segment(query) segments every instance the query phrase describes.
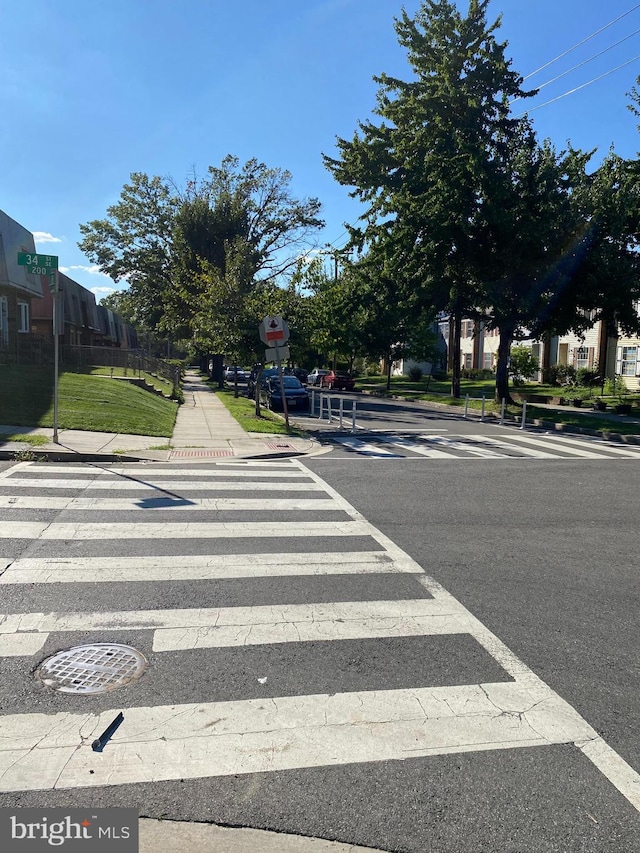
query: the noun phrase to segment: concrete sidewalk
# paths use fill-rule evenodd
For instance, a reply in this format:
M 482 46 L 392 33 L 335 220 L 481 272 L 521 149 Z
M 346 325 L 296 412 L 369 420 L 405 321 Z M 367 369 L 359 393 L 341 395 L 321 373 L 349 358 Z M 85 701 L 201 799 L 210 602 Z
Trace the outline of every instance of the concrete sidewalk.
M 44 456 L 53 461 L 65 460 L 90 461 L 95 458 L 105 461 L 196 461 L 205 459 L 274 457 L 303 455 L 320 451 L 322 446 L 314 439 L 279 435 L 247 433 L 230 414 L 218 397 L 196 371 L 186 371 L 183 387 L 185 402 L 179 407 L 172 438 L 70 430 L 58 430 L 58 444 L 53 443 L 53 430 L 49 428 L 35 428 L 0 425 L 0 458 L 14 458 L 16 453 L 31 451 L 37 456 Z M 25 442 L 2 440 L 3 434 L 43 435 L 51 440 L 46 444 L 34 447 Z

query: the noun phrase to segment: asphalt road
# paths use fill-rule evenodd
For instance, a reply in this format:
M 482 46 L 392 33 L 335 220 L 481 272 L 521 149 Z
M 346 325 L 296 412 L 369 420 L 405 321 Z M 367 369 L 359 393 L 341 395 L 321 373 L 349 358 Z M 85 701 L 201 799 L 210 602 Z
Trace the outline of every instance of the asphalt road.
M 73 776 L 45 791 L 28 778 L 0 789 L 0 805 L 135 805 L 145 816 L 213 822 L 330 838 L 391 851 L 454 853 L 635 853 L 640 847 L 639 813 L 573 743 L 464 750 L 411 757 L 380 732 L 380 747 L 359 743 L 358 719 L 369 700 L 393 689 L 398 697 L 433 688 L 450 697 L 467 685 L 512 686 L 511 676 L 471 634 L 404 633 L 344 639 L 215 643 L 201 627 L 189 646 L 189 630 L 165 628 L 182 613 L 204 620 L 208 612 L 250 613 L 272 607 L 282 620 L 313 601 L 316 615 L 347 607 L 429 608 L 438 592 L 404 571 L 353 574 L 345 563 L 326 573 L 342 553 L 373 560 L 386 536 L 425 570 L 591 725 L 631 767 L 640 772 L 635 493 L 640 456 L 617 456 L 607 445 L 562 443 L 562 436 L 530 436 L 541 444 L 519 442 L 513 430 L 482 424 L 483 443 L 473 440 L 479 425 L 428 415 L 431 431 L 422 440 L 403 419 L 389 459 L 339 445 L 325 455 L 294 463 L 193 465 L 169 472 L 167 465 L 81 466 L 30 465 L 6 468 L 0 487 L 4 531 L 0 543 L 8 572 L 44 566 L 46 578 L 2 585 L 3 610 L 12 614 L 45 613 L 55 619 L 38 654 L 3 657 L 0 720 L 40 714 L 40 728 L 23 733 L 55 748 L 62 735 L 47 738 L 42 727 L 53 713 L 67 712 L 66 731 L 73 732 L 72 720 L 123 708 L 128 726 L 139 710 L 166 709 L 153 724 L 144 717 L 138 759 L 121 744 L 103 755 L 129 783 L 98 785 L 95 776 Z M 324 760 L 289 759 L 267 730 L 231 751 L 236 771 L 221 774 L 213 751 L 203 775 L 188 769 L 199 759 L 168 750 L 161 727 L 190 723 L 192 708 L 204 714 L 213 702 L 211 727 L 227 716 L 235 725 L 321 696 L 338 703 L 344 694 L 361 697 L 340 749 L 327 747 L 320 732 L 295 749 L 320 751 Z M 53 695 L 32 676 L 42 657 L 72 644 L 116 640 L 142 650 L 151 666 L 136 685 L 94 697 Z M 508 731 L 521 725 L 520 712 L 503 711 L 496 721 Z M 162 754 L 186 769 L 181 777 L 165 773 Z M 358 511 L 367 521 L 346 539 L 338 533 L 342 526 L 357 523 Z M 139 781 L 155 758 L 160 763 L 158 781 Z M 519 446 L 543 454 L 537 458 L 518 456 Z M 421 456 L 413 446 L 418 441 L 437 456 Z M 259 772 L 263 755 L 276 769 Z M 363 756 L 391 749 L 392 758 Z M 464 704 L 450 711 L 464 721 Z M 323 534 L 313 525 L 320 519 L 328 525 Z

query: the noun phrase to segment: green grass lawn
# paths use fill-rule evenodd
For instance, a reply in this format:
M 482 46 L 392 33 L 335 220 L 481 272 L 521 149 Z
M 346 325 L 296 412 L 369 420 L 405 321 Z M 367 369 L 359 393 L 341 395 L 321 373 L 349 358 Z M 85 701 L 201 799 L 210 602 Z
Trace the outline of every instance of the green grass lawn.
M 144 379 L 151 385 L 170 398 L 174 385 L 170 381 L 158 376 L 143 371 L 139 372 L 130 368 L 101 366 L 93 366 L 87 369 L 91 375 L 111 377 L 111 376 L 120 377 L 140 378 Z
M 88 374 L 87 373 L 60 372 L 58 426 L 62 429 L 73 429 L 159 436 L 172 436 L 178 404 L 126 383 Z M 1 366 L 0 371 L 0 423 L 19 426 L 53 427 L 53 369 L 49 367 L 19 366 Z
M 222 390 L 216 389 L 215 393 L 228 409 L 230 413 L 246 431 L 258 433 L 298 435 L 304 435 L 303 431 L 293 428 L 287 431 L 284 419 L 261 407 L 261 415 L 258 419 L 255 414 L 255 402 L 245 396 L 234 397 L 234 391 L 226 389 Z

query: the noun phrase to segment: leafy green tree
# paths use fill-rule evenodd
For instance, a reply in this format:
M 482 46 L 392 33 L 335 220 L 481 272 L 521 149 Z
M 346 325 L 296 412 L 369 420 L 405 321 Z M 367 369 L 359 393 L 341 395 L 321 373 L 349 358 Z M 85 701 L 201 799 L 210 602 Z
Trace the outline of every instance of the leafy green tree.
M 487 25 L 488 0 L 471 0 L 466 17 L 449 0 L 424 0 L 413 19 L 404 10 L 395 24 L 399 42 L 407 51 L 414 78 L 405 81 L 383 74 L 373 79 L 380 85 L 375 112 L 381 122 L 363 121 L 351 141 L 337 138 L 339 157 L 324 156 L 324 163 L 341 184 L 354 187 L 351 194 L 366 205 L 360 225 L 351 229 L 351 244 L 381 258 L 373 262 L 386 273 L 377 281 L 394 280 L 401 286 L 398 299 L 412 304 L 413 316 L 421 317 L 440 311 L 451 312 L 456 334 L 452 394 L 460 396 L 459 332 L 462 314 L 478 307 L 476 270 L 478 259 L 477 221 L 495 152 L 513 133 L 518 125 L 509 115 L 509 99 L 526 97 L 521 77 L 512 71 L 495 33 L 500 21 Z
M 509 372 L 516 384 L 521 384 L 523 380 L 531 379 L 539 369 L 539 361 L 533 354 L 531 348 L 523 345 L 517 345 L 511 347 L 509 363 Z
M 250 160 L 241 166 L 237 157 L 226 156 L 219 167 L 210 167 L 205 180 L 190 180 L 184 190 L 177 189 L 170 181 L 134 172 L 116 204 L 108 208 L 106 218 L 79 226 L 84 239 L 78 244 L 84 253 L 116 282 L 126 278 L 138 318 L 148 327 L 193 339 L 213 327 L 208 339 L 216 339 L 215 328 L 225 326 L 232 341 L 242 341 L 247 330 L 235 327 L 248 313 L 243 304 L 261 281 L 281 281 L 294 266 L 301 248 L 308 245 L 312 233 L 323 225 L 318 199 L 298 199 L 291 194 L 291 173 Z M 217 313 L 227 309 L 227 316 Z

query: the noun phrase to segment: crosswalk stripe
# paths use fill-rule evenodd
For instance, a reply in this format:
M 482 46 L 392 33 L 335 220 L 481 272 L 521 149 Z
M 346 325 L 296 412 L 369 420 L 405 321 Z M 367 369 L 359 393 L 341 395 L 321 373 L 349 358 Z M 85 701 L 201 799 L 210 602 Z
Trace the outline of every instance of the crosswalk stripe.
M 324 491 L 317 484 L 309 482 L 281 481 L 274 479 L 272 481 L 238 482 L 231 480 L 227 481 L 219 479 L 213 482 L 199 483 L 193 480 L 177 481 L 165 481 L 155 478 L 153 482 L 124 480 L 108 481 L 97 479 L 76 480 L 52 479 L 32 479 L 22 478 L 9 481 L 5 480 L 2 487 L 3 491 L 9 488 L 19 490 L 24 488 L 51 489 L 65 489 L 113 491 L 131 490 L 140 491 L 144 490 L 173 492 L 204 491 L 215 493 L 217 491 Z
M 353 621 L 383 619 L 396 620 L 454 615 L 461 612 L 460 606 L 451 602 L 446 605 L 429 598 L 285 605 L 267 605 L 212 608 L 192 608 L 168 610 L 130 610 L 106 612 L 83 612 L 25 613 L 5 614 L 0 624 L 0 635 L 28 632 L 39 633 L 98 630 L 117 631 L 175 629 L 196 629 L 204 633 L 213 627 L 214 632 L 224 628 L 234 628 L 238 632 L 262 626 L 273 626 L 277 636 L 278 627 L 284 623 L 316 624 L 325 623 L 327 635 L 337 620 L 349 620 Z
M 130 539 L 173 539 L 178 538 L 223 539 L 243 537 L 260 538 L 295 538 L 313 536 L 347 537 L 368 535 L 369 529 L 367 525 L 357 521 L 343 521 L 298 523 L 284 528 L 272 522 L 235 522 L 165 523 L 142 523 L 134 522 L 94 523 L 4 522 L 0 531 L 0 538 L 38 538 L 49 541 L 61 540 Z
M 477 685 L 285 697 L 252 700 L 131 708 L 125 710 L 123 723 L 113 736 L 109 749 L 97 756 L 91 749 L 91 741 L 112 721 L 117 709 L 102 712 L 11 715 L 0 717 L 0 791 L 59 789 L 241 774 L 372 761 L 396 760 L 465 751 L 515 748 L 591 739 L 596 733 L 564 702 L 543 685 L 535 689 L 509 682 Z
M 549 441 L 540 440 L 528 435 L 513 435 L 509 437 L 511 441 L 515 441 L 542 447 L 549 449 L 553 444 Z M 582 458 L 607 458 L 605 454 L 591 452 L 593 451 L 583 450 L 573 447 L 562 447 L 563 452 L 572 455 Z
M 561 445 L 564 444 L 577 445 L 584 448 L 585 444 L 589 443 L 608 454 L 622 456 L 628 458 L 640 458 L 640 447 L 633 449 L 629 448 L 625 449 L 613 446 L 609 443 L 603 444 L 601 440 L 593 439 L 594 440 L 584 439 L 573 439 L 563 435 L 554 435 L 552 441 Z
M 145 477 L 149 478 L 178 477 L 201 479 L 215 479 L 227 477 L 242 479 L 249 479 L 256 476 L 269 476 L 275 479 L 300 479 L 308 476 L 304 470 L 295 467 L 289 462 L 247 466 L 247 464 L 233 463 L 213 469 L 191 468 L 187 466 L 154 468 L 143 467 L 131 469 L 94 463 L 84 467 L 74 466 L 69 467 L 38 463 L 28 463 L 29 468 L 19 468 L 18 472 L 27 470 L 51 474 L 82 474 L 86 476 L 91 473 L 101 478 L 129 478 Z
M 419 436 L 419 439 L 429 444 L 436 444 L 453 450 L 457 450 L 484 458 L 505 458 L 504 455 L 485 448 L 476 448 L 470 447 L 464 443 L 445 436 Z
M 170 495 L 165 498 L 160 496 L 156 498 L 159 508 L 166 508 L 177 511 L 209 510 L 213 511 L 232 510 L 250 510 L 258 512 L 276 510 L 311 510 L 319 512 L 336 509 L 335 501 L 328 499 L 290 499 L 268 498 L 264 499 L 204 498 L 179 499 Z M 62 497 L 0 496 L 0 508 L 9 509 L 48 509 L 52 510 L 101 511 L 129 510 L 142 511 L 154 508 L 145 504 L 144 500 L 154 500 L 154 498 L 146 499 L 133 498 L 128 500 L 108 497 L 92 498 Z M 162 500 L 167 502 L 161 505 Z
M 431 458 L 445 458 L 450 459 L 452 455 L 436 449 L 431 449 L 421 446 L 418 442 L 409 440 L 398 436 L 394 437 L 390 436 L 380 436 L 378 440 L 397 446 L 401 448 L 410 450 L 420 455 Z
M 398 458 L 399 455 L 370 443 L 365 442 L 359 439 L 348 437 L 341 437 L 338 439 L 339 443 L 363 455 L 372 456 L 383 456 L 389 458 Z
M 506 441 L 502 441 L 493 437 L 477 435 L 468 435 L 467 438 L 480 443 L 487 443 L 524 456 L 535 458 L 541 458 L 554 459 L 561 458 L 556 454 L 537 450 L 530 448 L 521 447 L 511 444 Z
M 158 557 L 136 556 L 135 560 L 120 557 L 91 559 L 81 558 L 30 558 L 0 561 L 0 571 L 7 569 L 0 576 L 0 584 L 18 584 L 88 582 L 135 582 L 156 580 L 162 581 L 324 575 L 341 574 L 372 574 L 394 572 L 421 574 L 422 570 L 417 566 L 405 566 L 394 561 L 383 551 L 330 552 L 246 554 L 234 555 L 187 555 L 180 557 Z

